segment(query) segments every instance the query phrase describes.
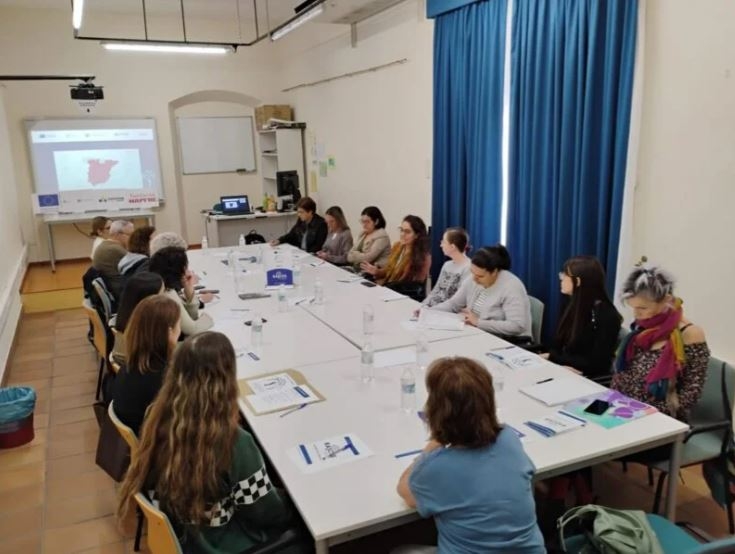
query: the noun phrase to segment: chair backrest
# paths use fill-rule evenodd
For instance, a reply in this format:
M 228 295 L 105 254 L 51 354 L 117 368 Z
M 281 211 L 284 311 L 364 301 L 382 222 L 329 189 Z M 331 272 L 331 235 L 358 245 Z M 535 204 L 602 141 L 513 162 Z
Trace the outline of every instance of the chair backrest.
M 121 421 L 116 414 L 113 407 L 114 401 L 111 401 L 108 407 L 108 415 L 119 433 L 128 445 L 130 449 L 131 462 L 137 454 L 139 443 L 138 438 L 132 429 Z
M 542 325 L 545 306 L 543 302 L 536 298 L 529 295 L 529 299 L 532 325 L 532 337 L 535 343 L 540 343 L 541 339 Z
M 107 287 L 102 277 L 97 277 L 92 282 L 92 286 L 96 294 L 103 309 L 104 321 L 109 321 L 114 315 L 114 307 L 115 302 L 114 298 Z
M 148 525 L 147 538 L 148 547 L 152 554 L 182 554 L 182 549 L 175 532 L 167 516 L 150 502 L 146 496 L 141 493 L 136 493 L 135 499 L 145 516 Z
M 689 552 L 689 554 L 732 554 L 735 550 L 735 537 L 728 537 L 704 544 Z
M 108 348 L 107 341 L 107 332 L 97 310 L 86 300 L 82 304 L 82 305 L 93 327 L 93 343 L 100 357 L 105 358 L 107 357 Z
M 730 365 L 714 357 L 710 357 L 707 368 L 706 376 L 701 398 L 691 411 L 690 420 L 692 424 L 701 424 L 728 421 L 732 420 L 732 400 L 731 391 L 735 391 L 735 369 Z

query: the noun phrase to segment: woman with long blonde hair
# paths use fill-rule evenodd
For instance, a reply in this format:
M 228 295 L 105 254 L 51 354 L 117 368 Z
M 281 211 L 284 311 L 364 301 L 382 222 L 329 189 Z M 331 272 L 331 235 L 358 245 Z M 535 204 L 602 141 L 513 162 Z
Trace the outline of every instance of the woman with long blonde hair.
M 138 454 L 132 462 L 120 491 L 118 517 L 123 526 L 128 526 L 135 511 L 134 494 L 142 491 L 168 515 L 189 550 L 211 553 L 241 552 L 280 534 L 291 524 L 291 511 L 286 498 L 272 485 L 261 454 L 251 435 L 239 427 L 234 349 L 226 336 L 217 332 L 206 332 L 189 338 L 180 345 L 157 398 L 150 408 L 143 426 Z

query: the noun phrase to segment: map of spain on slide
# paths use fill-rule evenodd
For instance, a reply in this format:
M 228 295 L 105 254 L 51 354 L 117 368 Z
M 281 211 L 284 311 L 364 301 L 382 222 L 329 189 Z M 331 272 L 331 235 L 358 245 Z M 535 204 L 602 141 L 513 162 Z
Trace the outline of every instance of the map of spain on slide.
M 140 156 L 138 149 L 95 149 L 91 150 L 71 150 L 53 152 L 59 191 L 110 189 L 138 189 L 144 186 Z

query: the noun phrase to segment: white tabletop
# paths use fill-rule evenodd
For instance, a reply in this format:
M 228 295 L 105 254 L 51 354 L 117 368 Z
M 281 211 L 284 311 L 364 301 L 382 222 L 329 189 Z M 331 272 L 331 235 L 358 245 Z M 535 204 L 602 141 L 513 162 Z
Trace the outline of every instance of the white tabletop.
M 414 457 L 395 458 L 396 454 L 423 448 L 428 433 L 416 413 L 406 414 L 400 410 L 400 376 L 405 366 L 377 368 L 375 382 L 364 384 L 359 379 L 360 364 L 359 357 L 298 368 L 313 385 L 326 397 L 326 401 L 308 407 L 284 418 L 274 414 L 255 417 L 244 407 L 248 420 L 278 471 L 316 541 L 337 537 L 351 531 L 407 517 L 413 513 L 394 491 L 399 477 Z M 590 423 L 584 428 L 554 438 L 534 437 L 524 447 L 537 468 L 537 478 L 544 478 L 609 457 L 617 457 L 650 446 L 656 441 L 667 442 L 687 429 L 685 424 L 662 414 L 654 414 L 607 431 Z M 371 457 L 313 474 L 303 474 L 287 455 L 287 450 L 301 443 L 354 432 L 375 454 Z M 566 376 L 583 379 L 554 364 L 543 362 L 540 369 L 506 371 L 505 388 L 498 396 L 501 419 L 516 427 L 526 420 L 554 410 L 519 392 L 518 388 L 544 378 Z M 504 342 L 486 334 L 430 343 L 431 358 L 447 355 L 467 355 L 490 365 L 484 353 Z

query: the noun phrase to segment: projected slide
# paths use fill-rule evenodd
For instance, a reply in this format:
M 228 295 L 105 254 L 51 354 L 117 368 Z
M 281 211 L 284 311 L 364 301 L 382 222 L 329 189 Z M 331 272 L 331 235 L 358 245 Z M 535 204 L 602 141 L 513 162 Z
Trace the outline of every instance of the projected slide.
M 137 149 L 107 149 L 103 150 L 75 150 L 57 151 L 53 153 L 59 191 L 84 190 L 103 188 L 122 189 L 138 189 L 143 187 L 143 178 L 139 152 Z

